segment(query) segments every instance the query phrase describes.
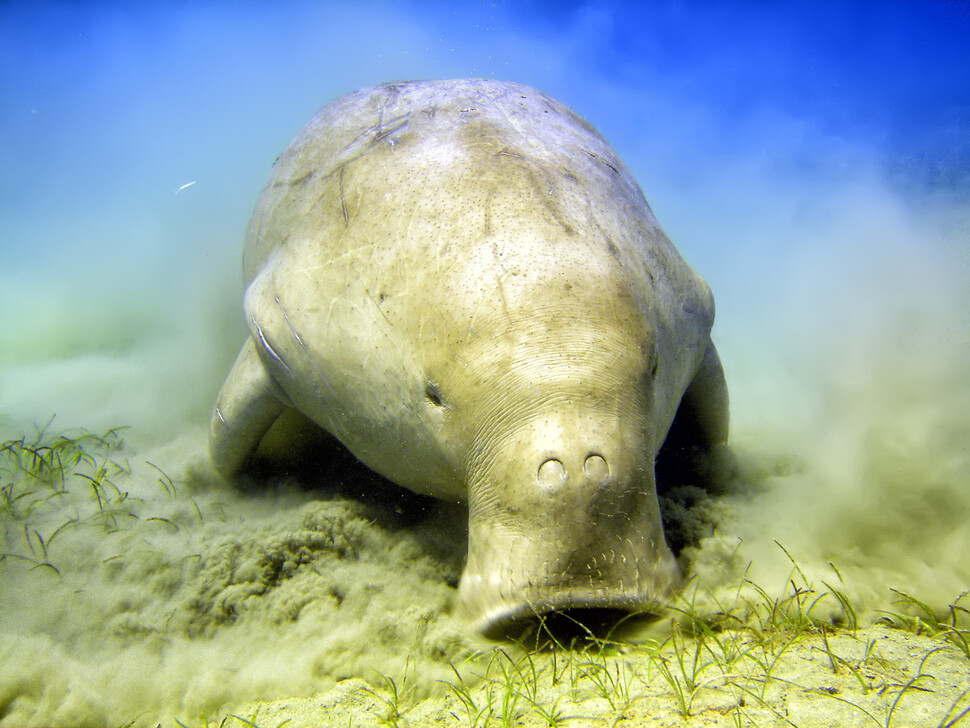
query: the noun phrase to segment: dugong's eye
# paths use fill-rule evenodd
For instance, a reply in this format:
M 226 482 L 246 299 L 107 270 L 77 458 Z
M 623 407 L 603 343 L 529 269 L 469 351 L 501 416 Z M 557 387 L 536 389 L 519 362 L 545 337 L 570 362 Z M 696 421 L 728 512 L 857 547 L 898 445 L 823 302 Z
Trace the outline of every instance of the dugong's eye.
M 647 368 L 649 372 L 649 376 L 651 379 L 655 379 L 658 373 L 659 367 L 659 355 L 656 347 L 652 347 L 649 354 L 649 358 Z
M 436 407 L 444 407 L 445 403 L 440 389 L 437 384 L 431 381 L 427 381 L 425 385 L 425 396 L 430 404 Z

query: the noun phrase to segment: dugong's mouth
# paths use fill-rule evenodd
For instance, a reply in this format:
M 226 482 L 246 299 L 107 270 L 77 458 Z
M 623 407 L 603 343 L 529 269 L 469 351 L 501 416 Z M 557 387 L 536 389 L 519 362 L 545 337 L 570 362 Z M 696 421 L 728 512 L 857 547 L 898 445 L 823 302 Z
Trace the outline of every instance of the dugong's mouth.
M 662 604 L 668 601 L 681 584 L 682 578 L 676 560 L 664 543 L 647 558 L 635 558 L 622 553 L 608 564 L 598 561 L 602 568 L 594 572 L 587 568 L 571 570 L 556 568 L 555 561 L 541 558 L 531 559 L 521 551 L 511 559 L 497 560 L 493 551 L 488 558 L 468 563 L 459 585 L 459 599 L 464 615 L 479 633 L 489 637 L 502 638 L 520 631 L 520 624 L 542 620 L 554 613 L 574 614 L 581 610 L 587 617 L 595 610 L 597 620 L 610 611 L 615 616 L 634 613 L 658 614 Z M 529 555 L 537 557 L 539 551 L 534 544 Z
M 632 615 L 655 615 L 660 613 L 662 602 L 658 599 L 649 599 L 637 594 L 610 593 L 599 590 L 577 588 L 563 591 L 555 591 L 545 598 L 534 598 L 516 602 L 498 603 L 474 618 L 473 627 L 480 634 L 493 639 L 502 639 L 520 632 L 531 624 L 543 622 L 553 615 L 562 615 L 565 621 L 574 623 L 580 633 L 596 626 L 611 626 Z

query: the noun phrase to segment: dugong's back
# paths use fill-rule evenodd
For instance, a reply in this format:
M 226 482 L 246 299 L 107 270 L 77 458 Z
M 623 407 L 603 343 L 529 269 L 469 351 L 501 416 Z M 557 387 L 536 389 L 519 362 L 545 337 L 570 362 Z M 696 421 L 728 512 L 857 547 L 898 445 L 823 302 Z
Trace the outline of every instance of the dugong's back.
M 635 180 L 602 137 L 580 117 L 546 95 L 514 83 L 477 80 L 391 83 L 342 97 L 318 113 L 277 160 L 253 215 L 244 251 L 245 307 L 256 348 L 291 404 L 343 442 L 362 461 L 397 483 L 431 494 L 462 498 L 466 479 L 463 449 L 471 445 L 447 437 L 418 403 L 446 366 L 482 371 L 486 354 L 460 354 L 475 343 L 525 364 L 524 375 L 542 379 L 551 365 L 547 352 L 568 351 L 563 340 L 578 339 L 626 357 L 631 350 L 665 349 L 668 355 L 650 415 L 668 424 L 705 348 L 714 308 L 707 285 L 682 259 L 657 224 Z M 532 354 L 517 353 L 521 341 L 532 341 Z
M 623 264 L 642 266 L 644 252 L 663 257 L 653 266 L 661 271 L 680 258 L 657 225 L 636 182 L 603 138 L 584 120 L 548 96 L 516 83 L 474 79 L 425 82 L 391 83 L 349 94 L 324 107 L 304 128 L 277 161 L 253 216 L 245 247 L 244 274 L 248 284 L 262 268 L 274 248 L 300 238 L 312 238 L 335 254 L 384 240 L 384 255 L 398 253 L 413 263 L 423 248 L 438 263 L 456 247 L 435 234 L 463 240 L 459 255 L 468 255 L 467 238 L 494 236 L 503 224 L 515 224 L 509 235 L 522 239 L 526 223 L 540 236 L 543 223 L 581 244 L 589 240 L 581 235 L 593 231 L 615 243 L 609 253 L 624 257 Z M 394 229 L 406 215 L 411 228 Z M 543 209 L 542 220 L 532 220 L 536 208 Z M 383 199 L 368 199 L 376 189 Z M 640 239 L 628 240 L 632 231 Z

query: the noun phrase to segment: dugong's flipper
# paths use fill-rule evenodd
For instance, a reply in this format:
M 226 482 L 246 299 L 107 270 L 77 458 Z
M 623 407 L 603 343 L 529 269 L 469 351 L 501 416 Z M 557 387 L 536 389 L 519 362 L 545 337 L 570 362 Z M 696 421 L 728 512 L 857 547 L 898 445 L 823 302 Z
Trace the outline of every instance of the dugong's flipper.
M 713 342 L 709 341 L 697 372 L 684 394 L 665 443 L 665 448 L 668 452 L 684 448 L 699 447 L 706 450 L 716 445 L 722 445 L 727 441 L 729 424 L 729 406 L 727 385 L 721 362 Z
M 238 356 L 220 392 L 210 423 L 210 452 L 212 461 L 217 471 L 225 477 L 236 475 L 243 469 L 256 450 L 263 437 L 287 408 L 285 395 L 266 371 L 257 353 L 252 339 L 247 339 Z

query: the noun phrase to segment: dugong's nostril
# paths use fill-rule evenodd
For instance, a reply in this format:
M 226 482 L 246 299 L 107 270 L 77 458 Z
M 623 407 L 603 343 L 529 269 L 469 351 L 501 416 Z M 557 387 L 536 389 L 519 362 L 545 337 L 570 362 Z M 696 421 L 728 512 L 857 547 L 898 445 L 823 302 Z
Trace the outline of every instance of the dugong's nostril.
M 595 454 L 591 454 L 586 459 L 584 465 L 584 470 L 587 477 L 596 482 L 603 482 L 609 477 L 610 471 L 608 463 L 601 455 Z
M 556 459 L 546 459 L 540 466 L 537 472 L 537 478 L 540 485 L 547 487 L 554 487 L 559 485 L 566 480 L 566 472 L 562 462 Z

